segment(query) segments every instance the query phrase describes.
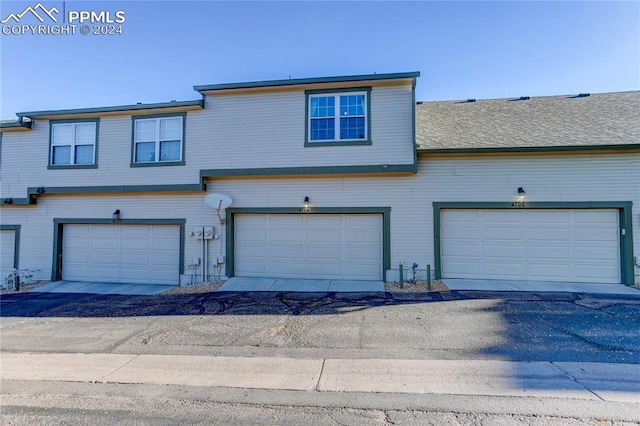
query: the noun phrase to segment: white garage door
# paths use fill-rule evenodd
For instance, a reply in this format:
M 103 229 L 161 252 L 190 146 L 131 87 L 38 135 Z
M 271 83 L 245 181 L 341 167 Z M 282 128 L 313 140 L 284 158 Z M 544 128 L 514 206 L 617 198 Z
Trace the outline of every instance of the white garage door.
M 620 248 L 618 214 L 617 210 L 577 209 L 537 210 L 443 210 L 441 220 L 441 261 L 443 278 L 461 278 L 606 283 L 620 283 Z
M 249 277 L 297 278 L 308 279 L 382 280 L 382 215 L 286 215 L 235 215 L 235 275 Z
M 62 275 L 63 280 L 101 282 L 157 284 L 179 284 L 180 227 L 168 225 L 82 225 L 70 224 L 64 225 Z
M 15 231 L 11 230 L 0 231 L 0 284 L 3 284 L 5 279 L 14 266 L 15 246 Z

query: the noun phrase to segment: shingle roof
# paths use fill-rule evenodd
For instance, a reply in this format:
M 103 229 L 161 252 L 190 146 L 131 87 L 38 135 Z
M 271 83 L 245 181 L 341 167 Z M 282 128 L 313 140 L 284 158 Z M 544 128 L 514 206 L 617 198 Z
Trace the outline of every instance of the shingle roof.
M 640 91 L 595 94 L 580 97 L 575 95 L 535 97 L 526 100 L 502 99 L 478 100 L 474 102 L 454 101 L 440 101 L 426 102 L 416 105 L 416 141 L 420 151 L 460 149 L 523 148 L 567 147 L 640 144 Z

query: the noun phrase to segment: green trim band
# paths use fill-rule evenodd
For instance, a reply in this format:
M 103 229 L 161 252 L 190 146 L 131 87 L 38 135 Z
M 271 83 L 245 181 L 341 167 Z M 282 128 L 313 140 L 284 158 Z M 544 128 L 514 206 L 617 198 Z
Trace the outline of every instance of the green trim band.
M 0 205 L 1 207 L 22 206 L 29 206 L 37 204 L 37 198 L 34 196 L 30 196 L 27 198 L 20 198 L 8 197 L 3 199 Z
M 208 85 L 199 85 L 193 86 L 193 89 L 199 92 L 222 90 L 237 89 L 258 88 L 309 84 L 328 83 L 339 83 L 346 82 L 369 81 L 414 78 L 420 76 L 420 72 L 406 72 L 404 73 L 370 74 L 363 75 L 343 76 L 329 77 L 276 80 L 259 81 L 236 83 L 232 83 Z
M 50 195 L 94 193 L 123 193 L 146 192 L 199 192 L 203 190 L 202 186 L 197 184 L 176 184 L 174 185 L 131 185 L 113 186 L 59 187 L 40 187 L 42 188 L 32 187 L 28 188 L 29 195 L 40 195 L 45 194 Z
M 13 268 L 19 269 L 20 240 L 21 225 L 8 225 L 2 224 L 0 227 L 0 231 L 14 231 L 14 251 Z M 4 277 L 0 277 L 0 278 L 4 279 Z
M 632 214 L 633 203 L 629 201 L 600 201 L 596 202 L 525 202 L 523 207 L 514 207 L 512 202 L 433 202 L 433 218 L 435 278 L 441 280 L 441 242 L 440 237 L 441 223 L 441 210 L 446 209 L 508 209 L 515 210 L 538 209 L 615 209 L 619 210 L 620 238 L 620 260 L 621 282 L 630 286 L 634 285 L 634 264 Z
M 391 207 L 323 207 L 313 208 L 308 212 L 301 212 L 300 208 L 283 207 L 275 208 L 265 207 L 267 208 L 226 208 L 226 222 L 227 226 L 225 246 L 226 246 L 226 257 L 227 261 L 225 274 L 229 277 L 234 276 L 235 230 L 234 217 L 238 214 L 381 214 L 383 221 L 383 271 L 382 269 L 383 280 L 386 281 L 386 272 L 391 268 L 390 253 L 390 240 L 391 236 L 390 229 L 390 221 Z
M 112 219 L 93 219 L 71 218 L 54 218 L 53 253 L 51 281 L 58 281 L 62 279 L 62 265 L 63 227 L 67 224 L 86 224 L 90 225 L 94 224 L 111 225 L 117 226 L 124 225 L 177 225 L 180 227 L 179 256 L 179 270 L 178 285 L 180 277 L 184 272 L 185 231 L 186 227 L 186 219 L 121 219 L 118 223 L 114 223 Z
M 26 122 L 15 120 L 17 121 L 5 122 L 0 122 L 0 132 L 4 130 L 9 132 L 14 131 L 24 131 L 32 129 L 32 121 Z
M 105 194 L 128 193 L 142 193 L 149 192 L 153 193 L 160 192 L 202 192 L 207 190 L 203 178 L 199 184 L 180 184 L 158 185 L 131 185 L 109 186 L 95 186 L 53 187 L 29 187 L 27 191 L 29 198 L 15 198 L 9 197 L 2 200 L 1 207 L 33 205 L 37 205 L 37 198 L 42 195 L 64 195 L 87 194 Z
M 619 150 L 636 150 L 640 149 L 640 144 L 634 143 L 628 144 L 612 144 L 590 145 L 558 146 L 517 147 L 497 147 L 475 148 L 439 148 L 431 149 L 418 147 L 418 153 L 423 154 L 461 154 L 506 153 L 521 153 L 544 152 L 563 152 L 586 151 Z
M 204 103 L 202 99 L 196 100 L 173 102 L 128 105 L 101 107 L 74 109 L 36 111 L 15 113 L 19 117 L 28 117 L 33 118 L 49 116 L 54 116 L 73 115 L 122 112 L 124 113 L 138 111 L 191 107 L 195 107 L 195 109 L 204 109 Z
M 207 169 L 199 171 L 202 178 L 213 177 L 238 177 L 261 176 L 285 176 L 308 175 L 329 175 L 352 174 L 384 174 L 407 173 L 415 173 L 418 167 L 414 164 L 408 164 L 404 165 L 372 165 L 350 166 L 331 166 L 297 167 L 265 168 L 229 169 Z

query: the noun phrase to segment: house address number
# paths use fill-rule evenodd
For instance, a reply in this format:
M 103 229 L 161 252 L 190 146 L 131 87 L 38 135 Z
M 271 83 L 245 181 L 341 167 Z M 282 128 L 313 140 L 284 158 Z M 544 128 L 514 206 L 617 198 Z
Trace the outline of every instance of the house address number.
M 511 207 L 518 208 L 525 208 L 526 206 L 526 202 L 512 202 L 511 205 Z

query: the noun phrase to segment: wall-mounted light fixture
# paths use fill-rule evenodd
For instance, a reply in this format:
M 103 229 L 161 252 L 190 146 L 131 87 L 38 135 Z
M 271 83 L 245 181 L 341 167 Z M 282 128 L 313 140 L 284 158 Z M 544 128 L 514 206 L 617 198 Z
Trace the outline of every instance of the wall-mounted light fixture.
M 522 186 L 517 189 L 517 199 L 522 201 L 526 199 L 526 193 Z
M 309 212 L 310 210 L 310 200 L 308 196 L 305 196 L 302 206 L 300 210 L 300 211 L 305 212 Z
M 117 211 L 116 209 L 112 215 L 112 219 L 113 223 L 119 223 L 121 220 L 120 215 L 120 211 L 118 208 Z

